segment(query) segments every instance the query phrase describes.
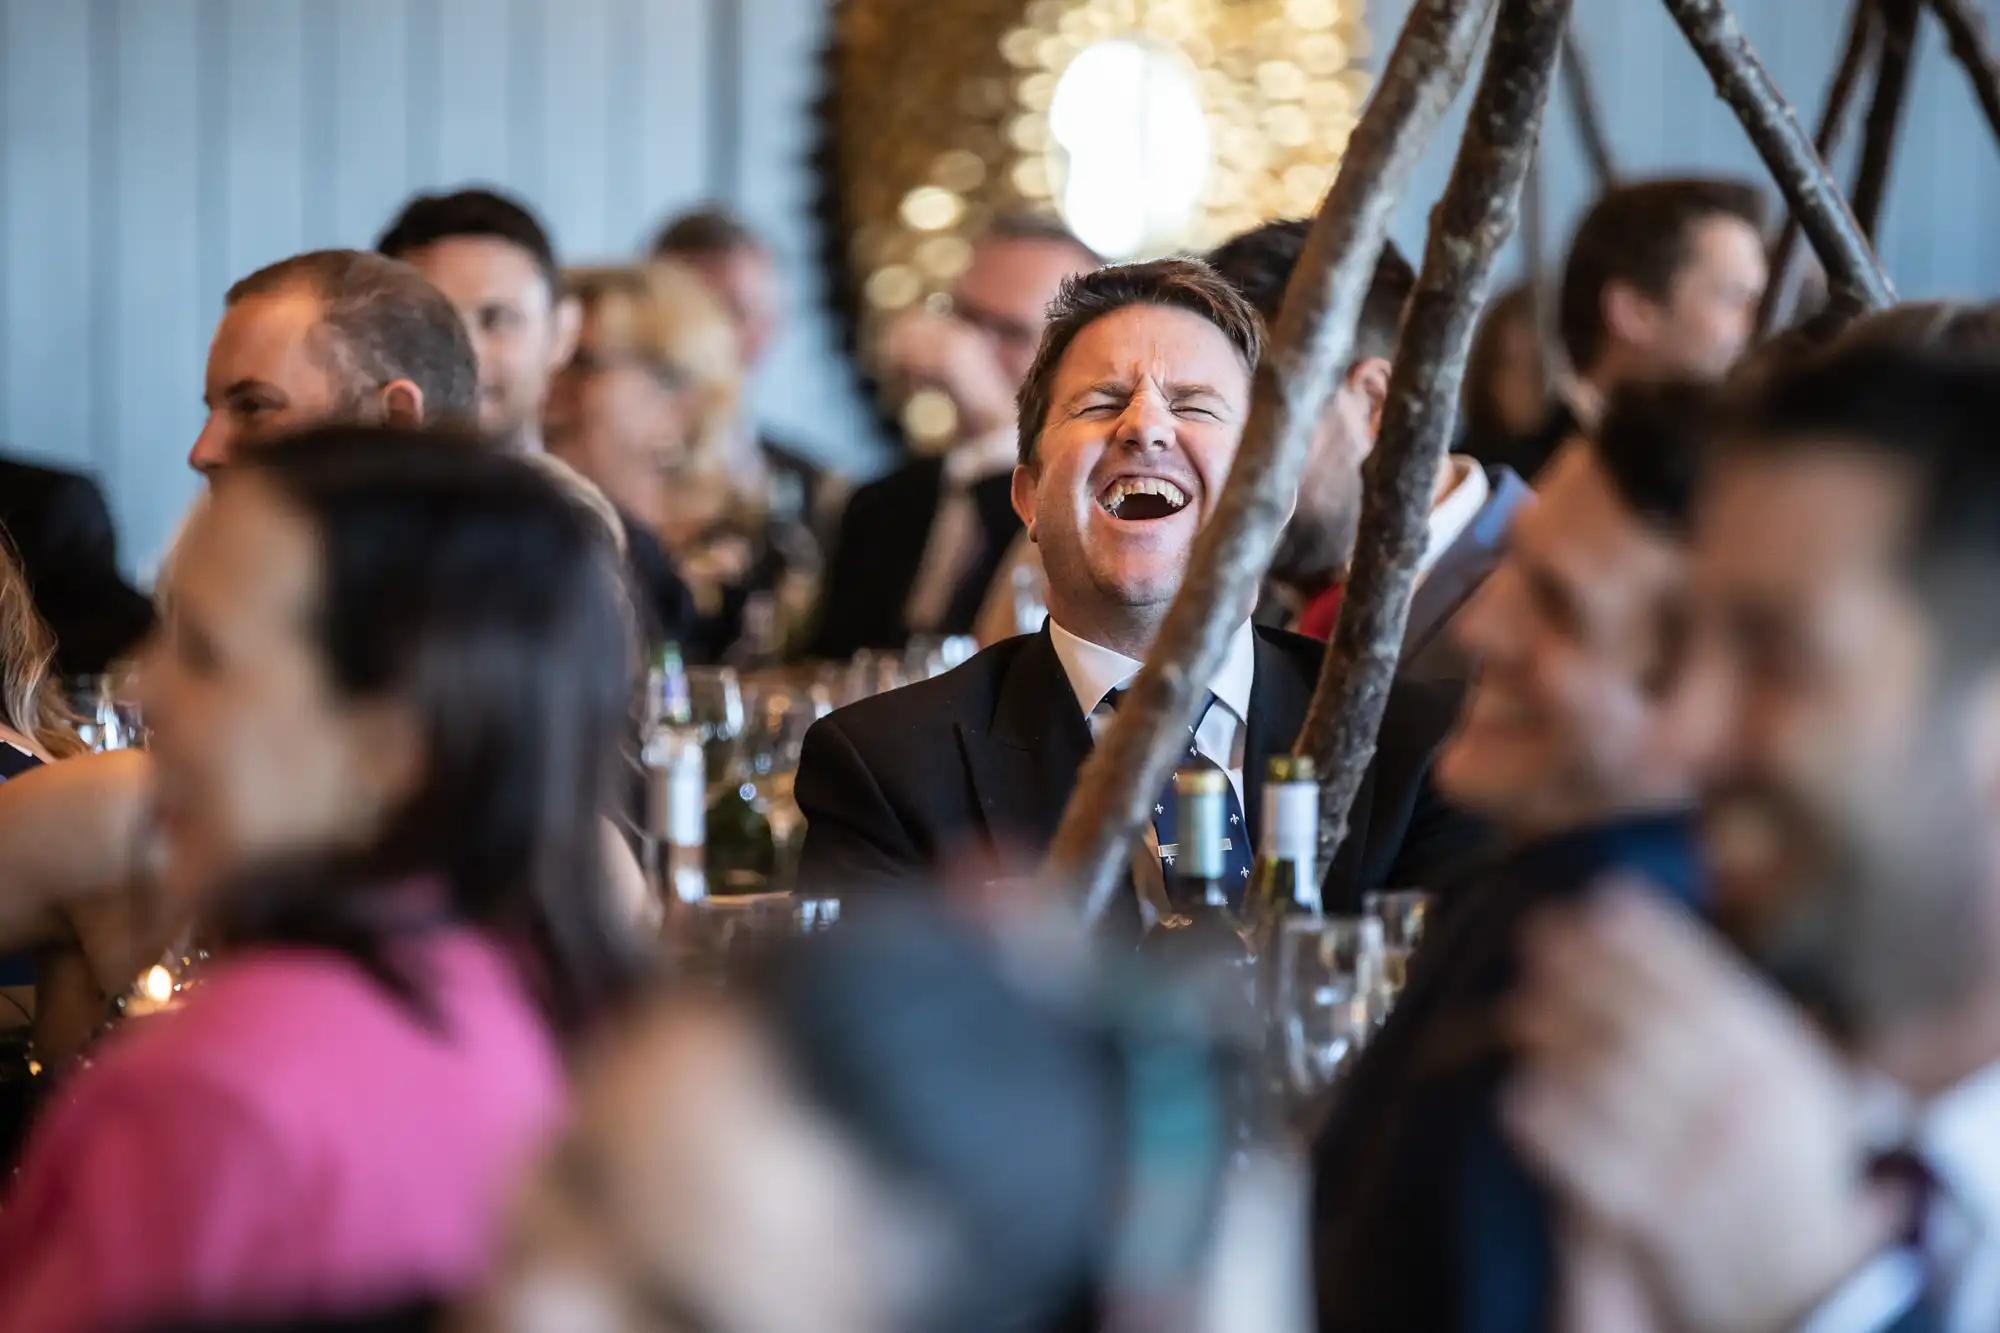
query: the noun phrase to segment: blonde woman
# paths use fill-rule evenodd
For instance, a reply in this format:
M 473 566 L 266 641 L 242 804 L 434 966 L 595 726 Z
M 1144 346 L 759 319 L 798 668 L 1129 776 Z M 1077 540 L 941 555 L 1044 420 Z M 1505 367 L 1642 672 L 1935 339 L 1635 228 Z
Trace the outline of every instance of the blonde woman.
M 552 386 L 545 433 L 549 449 L 599 485 L 632 521 L 656 534 L 693 592 L 701 623 L 691 646 L 697 656 L 715 656 L 737 638 L 743 605 L 752 593 L 770 589 L 801 561 L 771 555 L 777 542 L 768 526 L 770 478 L 761 456 L 739 432 L 742 380 L 738 340 L 726 313 L 691 269 L 671 260 L 640 266 L 573 270 L 565 280 L 583 308 L 577 356 Z
M 76 753 L 84 749 L 75 729 L 75 719 L 64 702 L 52 672 L 54 640 L 36 611 L 29 587 L 4 540 L 0 538 L 0 782 L 32 765 Z

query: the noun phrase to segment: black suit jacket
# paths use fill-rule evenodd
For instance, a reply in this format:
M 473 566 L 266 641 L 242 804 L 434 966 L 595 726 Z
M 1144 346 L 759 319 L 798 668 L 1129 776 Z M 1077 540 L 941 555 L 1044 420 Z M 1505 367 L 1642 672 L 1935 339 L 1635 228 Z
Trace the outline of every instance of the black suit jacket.
M 115 531 L 109 511 L 95 482 L 81 474 L 0 458 L 0 526 L 33 592 L 35 605 L 57 640 L 58 670 L 64 675 L 97 674 L 137 646 L 153 624 L 152 602 L 125 582 L 118 570 Z
M 943 458 L 915 459 L 886 476 L 856 490 L 849 502 L 828 567 L 818 623 L 810 650 L 812 657 L 845 658 L 862 649 L 900 649 L 911 635 L 903 611 L 918 573 L 943 491 Z M 940 632 L 948 634 L 969 633 L 984 595 L 1021 524 L 1011 506 L 1011 476 L 1004 474 L 975 483 L 972 490 L 982 544 L 966 576 L 954 591 Z
M 1520 1160 L 1501 1130 L 1497 1097 L 1512 1065 L 1495 1029 L 1495 1008 L 1516 983 L 1515 941 L 1524 918 L 1545 904 L 1575 899 L 1612 873 L 1637 876 L 1684 904 L 1697 907 L 1705 896 L 1691 817 L 1641 817 L 1577 831 L 1515 849 L 1467 872 L 1446 892 L 1447 911 L 1413 962 L 1408 985 L 1388 1023 L 1351 1070 L 1314 1148 L 1313 1247 L 1319 1333 L 1370 1333 L 1390 1329 L 1422 1329 L 1432 1333 L 1538 1333 L 1556 1326 L 1556 1256 L 1550 1204 L 1540 1183 Z
M 660 539 L 648 527 L 620 509 L 619 516 L 624 532 L 627 553 L 626 568 L 641 640 L 650 646 L 669 641 L 678 645 L 685 654 L 701 661 L 708 646 L 697 639 L 697 612 L 690 590 L 678 574 Z
M 991 646 L 951 673 L 835 711 L 808 732 L 795 793 L 809 824 L 799 870 L 803 891 L 835 894 L 927 884 L 940 861 L 989 869 L 995 878 L 1029 871 L 1048 847 L 1093 738 L 1046 629 Z M 1430 687 L 1399 685 L 1391 694 L 1376 755 L 1352 811 L 1349 833 L 1324 889 L 1329 911 L 1357 911 L 1362 892 L 1387 885 L 1428 886 L 1477 846 L 1479 830 L 1439 801 L 1428 785 L 1429 761 L 1453 718 L 1453 694 Z M 1288 752 L 1304 719 L 1324 649 L 1318 641 L 1259 627 L 1245 756 L 1245 805 L 1253 841 L 1259 834 L 1264 767 L 1270 756 Z M 1135 896 L 1128 892 L 1120 899 L 1136 923 Z

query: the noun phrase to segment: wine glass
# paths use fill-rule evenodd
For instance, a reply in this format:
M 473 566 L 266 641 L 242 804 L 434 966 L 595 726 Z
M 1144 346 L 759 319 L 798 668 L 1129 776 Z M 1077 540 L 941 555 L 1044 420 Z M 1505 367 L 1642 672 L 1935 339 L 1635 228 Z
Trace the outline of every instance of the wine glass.
M 689 699 L 693 722 L 700 734 L 707 762 L 707 777 L 712 786 L 726 778 L 736 744 L 744 729 L 745 713 L 739 674 L 731 667 L 693 667 L 687 671 Z
M 1364 913 L 1381 924 L 1383 943 L 1383 986 L 1391 998 L 1399 994 L 1406 983 L 1408 962 L 1421 941 L 1431 903 L 1431 895 L 1421 889 L 1366 894 L 1363 903 Z
M 1330 1087 L 1365 1044 L 1374 1027 L 1381 954 L 1380 926 L 1370 918 L 1300 916 L 1287 917 L 1280 925 L 1276 1016 L 1281 1027 L 1289 1091 L 1302 1102 L 1310 1102 Z

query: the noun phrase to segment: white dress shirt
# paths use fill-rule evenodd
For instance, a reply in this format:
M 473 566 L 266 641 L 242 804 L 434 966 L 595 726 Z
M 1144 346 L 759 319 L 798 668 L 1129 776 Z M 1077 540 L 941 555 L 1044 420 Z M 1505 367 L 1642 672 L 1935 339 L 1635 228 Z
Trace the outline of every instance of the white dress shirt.
M 2000 1333 L 2000 1063 L 1968 1078 L 1923 1108 L 1912 1108 L 1905 1098 L 1886 1115 L 1870 1117 L 1885 1128 L 1876 1138 L 1884 1147 L 1905 1144 L 1921 1159 L 1937 1181 L 1937 1192 L 1926 1219 L 1923 1255 L 1900 1249 L 1879 1256 L 1859 1271 L 1804 1325 L 1800 1333 L 1877 1333 L 1910 1309 L 1923 1291 L 1926 1271 L 1931 1275 L 1931 1295 L 1945 1333 Z M 1871 1089 L 1882 1102 L 1882 1088 Z
M 1453 481 L 1443 497 L 1435 502 L 1428 517 L 1426 546 L 1420 560 L 1414 586 L 1419 586 L 1435 564 L 1471 525 L 1490 497 L 1490 483 L 1484 469 L 1470 456 L 1452 454 L 1445 457 L 1444 466 L 1452 471 Z
M 1196 749 L 1226 771 L 1240 806 L 1244 799 L 1243 773 L 1246 749 L 1248 716 L 1255 664 L 1255 633 L 1247 619 L 1232 636 L 1223 663 L 1207 687 L 1216 700 L 1207 710 L 1195 734 Z M 1106 698 L 1115 690 L 1129 685 L 1144 664 L 1117 651 L 1086 641 L 1049 619 L 1052 643 L 1094 736 L 1101 735 L 1114 713 Z
M 980 535 L 979 518 L 971 492 L 976 483 L 1011 470 L 1016 463 L 1018 446 L 1015 432 L 1009 429 L 958 445 L 944 460 L 941 493 L 922 557 L 905 605 L 905 622 L 914 633 L 934 633 L 949 611 L 953 595 L 978 557 Z

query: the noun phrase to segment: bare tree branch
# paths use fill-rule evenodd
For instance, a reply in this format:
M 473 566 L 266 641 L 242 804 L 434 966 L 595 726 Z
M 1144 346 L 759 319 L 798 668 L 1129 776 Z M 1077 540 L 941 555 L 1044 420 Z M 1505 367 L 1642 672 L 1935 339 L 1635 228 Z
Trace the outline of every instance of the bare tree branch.
M 1426 255 L 1395 358 L 1379 439 L 1366 465 L 1364 509 L 1345 601 L 1297 747 L 1324 772 L 1320 833 L 1322 862 L 1329 865 L 1346 835 L 1348 815 L 1370 759 L 1402 645 L 1409 603 L 1440 467 L 1455 421 L 1460 381 L 1495 257 L 1514 229 L 1523 181 L 1533 156 L 1571 0 L 1503 0 L 1487 62 L 1448 187 L 1432 219 Z
M 1947 35 L 1953 54 L 1965 70 L 1997 140 L 2000 140 L 2000 71 L 1986 45 L 1981 20 L 1964 0 L 1929 0 Z
M 1876 0 L 1881 10 L 1883 34 L 1876 83 L 1865 123 L 1861 157 L 1851 202 L 1857 221 L 1872 245 L 1876 237 L 1881 208 L 1885 197 L 1900 123 L 1908 98 L 1910 70 L 1918 10 L 1916 0 Z
M 1894 290 L 1826 167 L 1721 0 L 1663 0 L 1714 79 L 1719 94 L 1734 109 L 1827 270 L 1830 286 L 1845 290 L 1860 309 L 1880 308 L 1894 302 Z
M 1823 162 L 1830 161 L 1843 133 L 1849 106 L 1871 53 L 1878 30 L 1876 0 L 1853 0 L 1843 55 L 1831 81 L 1814 140 L 1815 153 Z M 1780 235 L 1770 254 L 1767 283 L 1758 311 L 1758 328 L 1765 333 L 1772 330 L 1788 296 L 1800 227 L 1797 215 L 1788 209 Z
M 1307 450 L 1322 407 L 1349 359 L 1358 316 L 1386 235 L 1390 215 L 1443 112 L 1461 86 L 1493 0 L 1417 0 L 1351 141 L 1289 284 L 1276 329 L 1256 374 L 1251 411 L 1230 477 L 1191 553 L 1187 575 L 1143 671 L 1082 769 L 1049 853 L 1049 871 L 1083 886 L 1088 920 L 1101 917 L 1122 879 L 1130 844 L 1182 750 L 1184 729 L 1192 719 L 1201 685 L 1219 668 L 1231 634 L 1249 613 L 1278 534 L 1291 510 Z
M 1605 126 L 1594 91 L 1594 83 L 1572 29 L 1565 32 L 1561 52 L 1564 80 L 1584 151 L 1599 192 L 1615 183 L 1617 174 Z

